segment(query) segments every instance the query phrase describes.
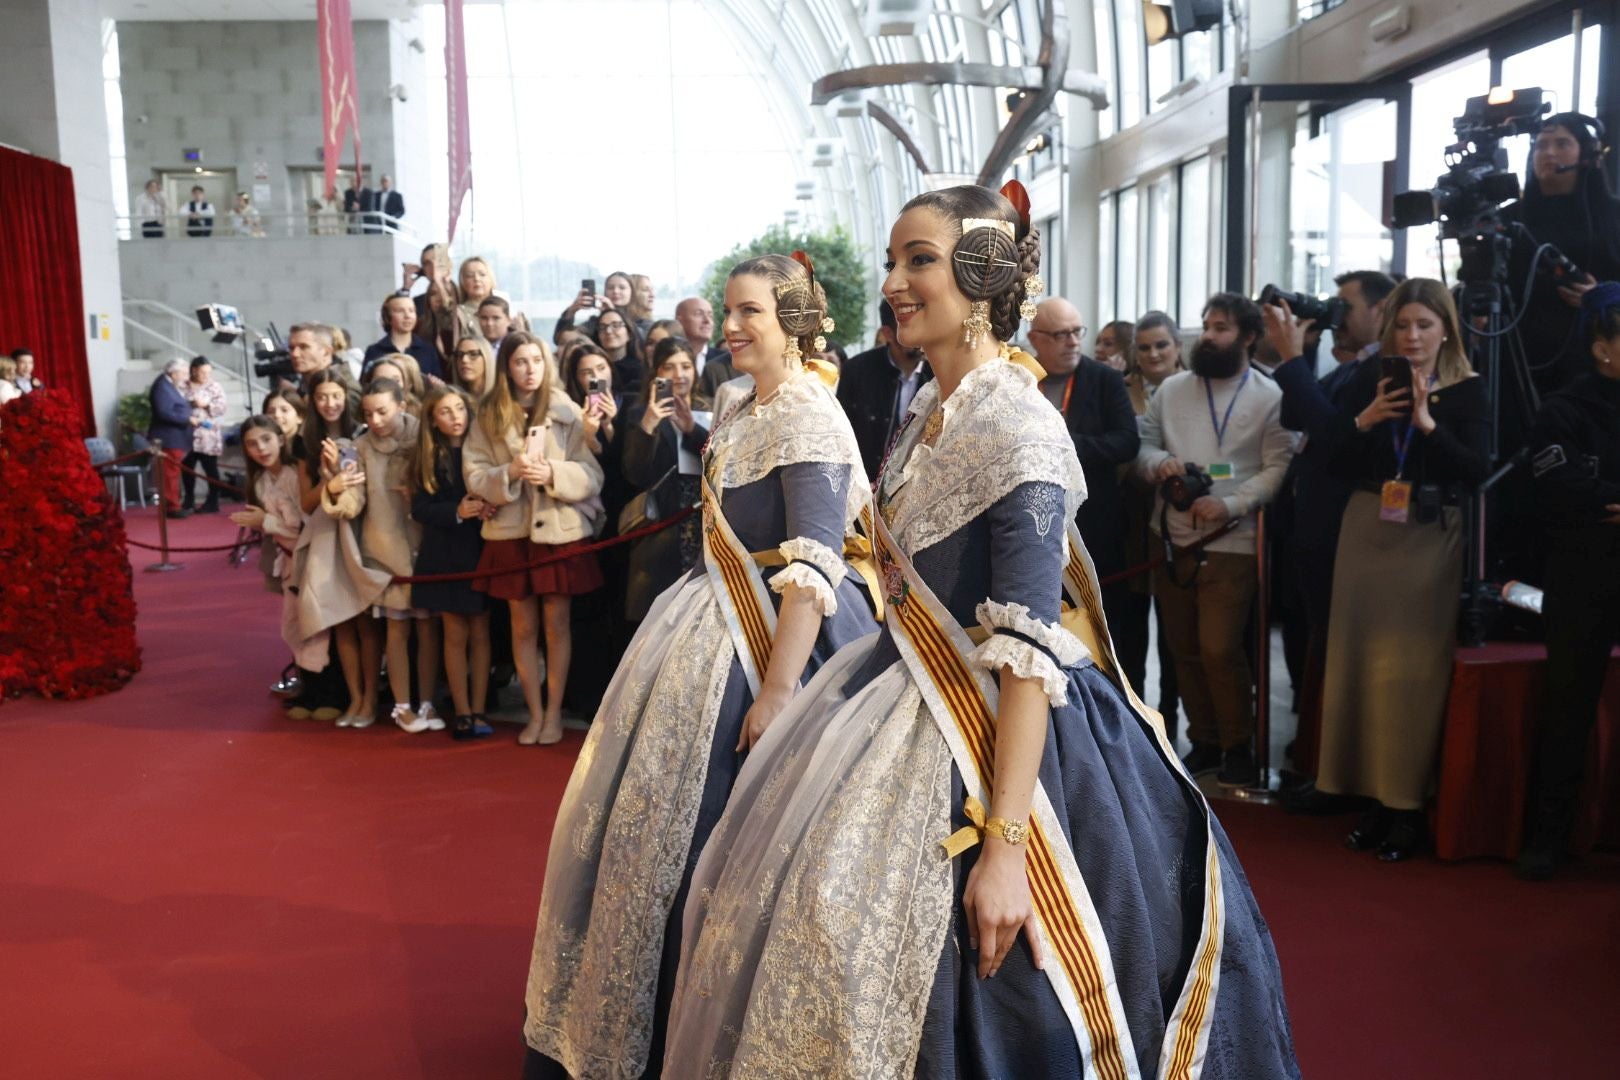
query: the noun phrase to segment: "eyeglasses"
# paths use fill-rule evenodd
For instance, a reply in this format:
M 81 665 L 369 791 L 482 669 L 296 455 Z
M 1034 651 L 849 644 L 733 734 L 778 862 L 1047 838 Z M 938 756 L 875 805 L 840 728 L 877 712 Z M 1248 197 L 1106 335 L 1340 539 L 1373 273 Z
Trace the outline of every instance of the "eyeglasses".
M 622 322 L 615 322 L 611 323 L 601 322 L 598 328 L 600 332 L 617 331 L 622 331 L 626 330 L 626 324 Z
M 481 351 L 475 350 L 465 350 L 461 351 L 457 351 L 453 353 L 453 358 L 458 360 L 461 359 L 480 358 L 484 355 Z
M 1041 334 L 1056 339 L 1066 339 L 1083 340 L 1087 334 L 1088 328 L 1084 326 L 1054 331 L 1030 330 L 1032 334 Z

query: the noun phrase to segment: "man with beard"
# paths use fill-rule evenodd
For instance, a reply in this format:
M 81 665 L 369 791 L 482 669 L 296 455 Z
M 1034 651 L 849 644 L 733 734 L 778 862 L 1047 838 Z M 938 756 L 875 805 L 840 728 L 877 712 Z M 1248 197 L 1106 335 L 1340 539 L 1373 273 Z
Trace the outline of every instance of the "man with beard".
M 849 358 L 843 367 L 836 394 L 854 430 L 868 478 L 875 477 L 895 432 L 903 420 L 917 391 L 931 376 L 921 350 L 903 348 L 897 339 L 895 315 L 886 300 L 880 303 L 880 325 L 877 347 Z
M 1159 542 L 1171 547 L 1170 563 L 1154 572 L 1153 591 L 1161 607 L 1193 746 L 1183 762 L 1194 775 L 1219 769 L 1220 784 L 1246 787 L 1258 778 L 1252 748 L 1253 692 L 1245 633 L 1257 587 L 1254 513 L 1278 492 L 1295 449 L 1295 436 L 1280 424 L 1282 393 L 1269 378 L 1251 369 L 1250 360 L 1264 329 L 1257 304 L 1236 294 L 1220 293 L 1210 297 L 1203 311 L 1203 332 L 1191 358 L 1191 370 L 1167 377 L 1142 418 L 1142 442 L 1135 466 L 1142 479 L 1157 486 L 1153 528 Z M 1192 465 L 1198 465 L 1212 485 L 1183 512 L 1166 503 L 1163 484 L 1175 477 L 1193 480 Z M 1232 521 L 1237 524 L 1205 545 L 1199 542 Z

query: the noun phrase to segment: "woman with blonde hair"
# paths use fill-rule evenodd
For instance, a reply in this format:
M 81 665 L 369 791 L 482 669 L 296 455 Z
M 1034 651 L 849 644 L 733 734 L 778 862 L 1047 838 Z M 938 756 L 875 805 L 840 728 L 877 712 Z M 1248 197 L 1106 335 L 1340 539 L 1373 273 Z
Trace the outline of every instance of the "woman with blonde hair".
M 1352 850 L 1375 849 L 1383 862 L 1401 861 L 1420 851 L 1426 843 L 1423 809 L 1438 748 L 1451 671 L 1463 557 L 1462 504 L 1489 472 L 1490 405 L 1485 380 L 1476 378 L 1464 351 L 1457 312 L 1446 286 L 1433 279 L 1413 278 L 1401 283 L 1386 301 L 1378 356 L 1364 360 L 1345 386 L 1333 447 L 1334 460 L 1357 486 L 1344 511 L 1335 564 L 1325 675 L 1318 790 L 1366 796 L 1376 802 L 1344 840 Z
M 645 338 L 653 324 L 653 313 L 656 297 L 656 290 L 649 276 L 642 274 L 630 274 L 631 290 L 631 299 L 626 308 L 626 313 L 641 336 Z
M 460 338 L 457 342 L 452 356 L 451 383 L 465 391 L 478 403 L 495 387 L 497 375 L 494 354 L 486 339 L 479 335 Z

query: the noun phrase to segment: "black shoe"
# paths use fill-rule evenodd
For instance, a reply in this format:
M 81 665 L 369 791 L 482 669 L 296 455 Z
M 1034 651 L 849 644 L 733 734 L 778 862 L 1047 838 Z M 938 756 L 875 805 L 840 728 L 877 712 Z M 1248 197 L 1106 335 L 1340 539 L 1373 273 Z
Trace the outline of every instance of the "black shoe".
M 1318 790 L 1312 781 L 1307 781 L 1283 793 L 1281 797 L 1281 805 L 1285 811 L 1292 814 L 1314 816 L 1330 816 L 1350 812 L 1364 805 L 1365 800 L 1358 796 L 1332 794 Z
M 1362 814 L 1355 827 L 1345 836 L 1344 843 L 1347 848 L 1357 851 L 1364 851 L 1379 847 L 1383 843 L 1391 828 L 1393 820 L 1391 813 L 1380 805 L 1366 811 Z
M 180 519 L 190 517 L 195 512 L 189 508 L 182 508 L 175 510 L 169 510 L 166 516 L 172 519 Z
M 460 741 L 470 740 L 475 737 L 474 730 L 474 718 L 470 715 L 457 715 L 450 726 L 450 733 L 453 740 Z
M 220 508 L 217 502 L 210 502 L 205 504 L 196 512 L 204 514 L 216 514 L 220 512 Z
M 1377 849 L 1377 858 L 1384 862 L 1395 862 L 1404 861 L 1425 850 L 1427 846 L 1427 832 L 1421 810 L 1398 813 L 1383 842 Z
M 1194 743 L 1189 753 L 1183 757 L 1182 762 L 1188 773 L 1197 776 L 1222 768 L 1223 756 L 1219 746 L 1212 744 L 1204 744 Z
M 1223 763 L 1216 780 L 1220 785 L 1230 787 L 1252 787 L 1258 780 L 1258 772 L 1249 743 L 1245 742 L 1225 751 Z

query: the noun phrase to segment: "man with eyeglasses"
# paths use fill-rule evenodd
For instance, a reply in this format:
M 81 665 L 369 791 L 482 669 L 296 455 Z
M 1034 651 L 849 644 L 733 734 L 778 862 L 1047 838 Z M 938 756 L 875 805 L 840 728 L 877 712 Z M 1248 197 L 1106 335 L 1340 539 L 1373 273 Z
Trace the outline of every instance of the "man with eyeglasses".
M 1029 332 L 1030 348 L 1046 375 L 1039 383 L 1040 390 L 1064 417 L 1084 472 L 1088 495 L 1076 515 L 1076 524 L 1101 577 L 1124 570 L 1124 517 L 1120 488 L 1119 467 L 1136 459 L 1140 441 L 1134 412 L 1122 374 L 1081 352 L 1087 330 L 1076 307 L 1060 297 L 1051 297 L 1039 303 Z M 1117 583 L 1102 588 L 1104 609 L 1113 626 L 1125 619 L 1128 585 Z

